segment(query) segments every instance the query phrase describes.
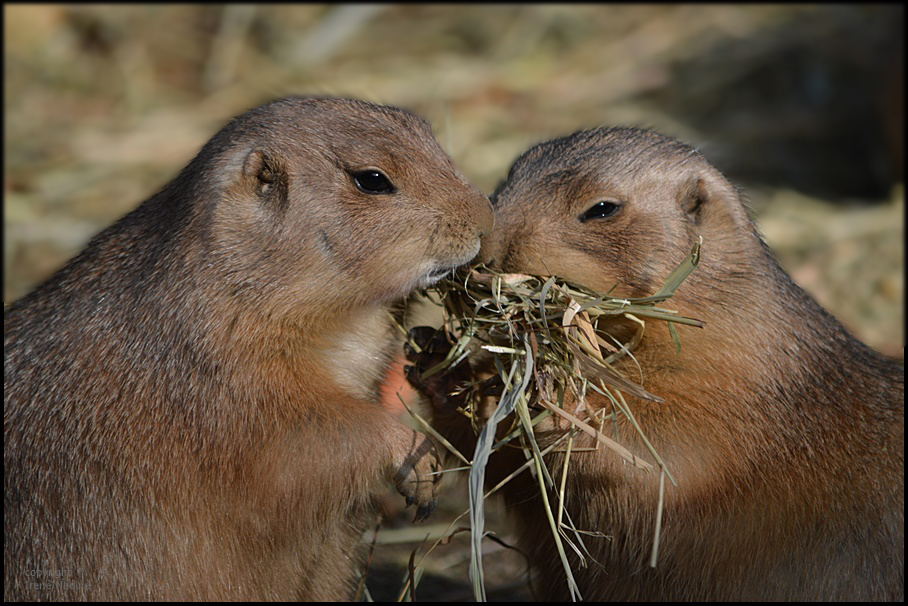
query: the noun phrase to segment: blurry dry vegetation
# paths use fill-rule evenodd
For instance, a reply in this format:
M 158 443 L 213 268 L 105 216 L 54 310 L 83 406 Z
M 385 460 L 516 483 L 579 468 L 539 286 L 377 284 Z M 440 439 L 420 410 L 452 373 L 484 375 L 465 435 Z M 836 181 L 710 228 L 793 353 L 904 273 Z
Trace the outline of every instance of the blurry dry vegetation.
M 298 93 L 349 96 L 405 107 L 431 121 L 442 144 L 473 183 L 491 192 L 517 154 L 539 141 L 596 125 L 646 125 L 693 143 L 749 195 L 766 238 L 789 273 L 863 340 L 890 355 L 903 356 L 903 229 L 904 9 L 901 5 L 765 6 L 452 5 L 68 6 L 5 5 L 4 301 L 13 301 L 56 270 L 94 234 L 162 187 L 230 117 L 271 99 Z M 430 559 L 419 599 L 469 599 L 463 553 L 451 547 Z M 378 546 L 372 568 L 392 574 L 373 575 L 373 596 L 390 597 L 412 544 Z M 508 551 L 489 559 L 487 584 L 491 600 L 525 596 L 525 590 L 508 589 L 521 558 Z M 407 529 L 422 538 L 427 530 L 442 530 L 444 502 L 432 526 Z M 379 538 L 401 539 L 392 519 Z

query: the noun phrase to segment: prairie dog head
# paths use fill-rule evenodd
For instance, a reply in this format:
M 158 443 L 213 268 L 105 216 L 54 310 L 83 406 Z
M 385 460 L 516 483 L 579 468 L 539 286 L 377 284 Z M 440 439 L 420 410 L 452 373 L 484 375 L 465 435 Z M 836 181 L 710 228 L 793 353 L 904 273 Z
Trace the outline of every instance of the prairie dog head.
M 614 296 L 646 296 L 656 293 L 666 276 L 684 259 L 699 236 L 704 237 L 700 274 L 721 270 L 718 265 L 736 259 L 755 258 L 749 252 L 760 245 L 736 189 L 692 147 L 659 133 L 633 128 L 597 128 L 545 142 L 530 149 L 515 161 L 505 182 L 492 196 L 497 221 L 493 235 L 484 242 L 481 258 L 507 271 L 548 275 L 559 275 L 604 292 L 617 285 Z
M 473 259 L 480 249 L 480 238 L 492 230 L 493 217 L 488 198 L 466 181 L 439 145 L 426 122 L 403 110 L 354 100 L 322 98 L 291 98 L 270 103 L 237 117 L 210 141 L 178 180 L 193 172 L 203 200 L 204 262 L 214 269 L 232 297 L 245 295 L 272 311 L 289 312 L 384 303 L 403 297 L 416 288 L 426 286 L 450 270 Z

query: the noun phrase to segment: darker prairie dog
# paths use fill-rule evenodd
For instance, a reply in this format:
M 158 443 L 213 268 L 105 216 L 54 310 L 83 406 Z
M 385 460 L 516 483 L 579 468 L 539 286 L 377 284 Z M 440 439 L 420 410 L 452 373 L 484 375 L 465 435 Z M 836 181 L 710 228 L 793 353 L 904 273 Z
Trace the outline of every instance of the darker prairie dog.
M 374 496 L 391 481 L 417 508 L 417 517 L 428 515 L 436 501 L 436 456 L 431 443 L 390 416 L 378 402 L 377 387 L 399 346 L 389 313 L 396 301 L 474 257 L 494 218 L 487 197 L 463 180 L 422 119 L 396 108 L 343 99 L 294 98 L 276 101 L 240 115 L 219 132 L 168 186 L 93 239 L 82 252 L 45 283 L 10 306 L 4 313 L 4 596 L 6 600 L 281 599 L 336 600 L 352 598 L 360 563 L 361 532 L 374 522 Z
M 501 271 L 561 276 L 605 292 L 618 283 L 613 296 L 653 295 L 699 237 L 703 237 L 700 264 L 664 306 L 706 322 L 703 329 L 678 326 L 683 351 L 677 355 L 666 325 L 650 322 L 634 355 L 640 368 L 628 360 L 624 373 L 666 401 L 657 403 L 628 398 L 636 419 L 678 483 L 667 486 L 657 567 L 649 566 L 655 523 L 659 476 L 632 468 L 607 450 L 571 454 L 565 506 L 575 527 L 611 537 L 583 539 L 594 560 L 585 567 L 566 546 L 583 600 L 903 600 L 904 589 L 904 366 L 861 344 L 783 272 L 753 226 L 738 191 L 692 147 L 652 131 L 628 128 L 599 128 L 536 145 L 520 157 L 493 198 L 497 224 L 480 255 Z M 534 481 L 526 477 L 502 490 L 546 599 L 568 599 L 567 585 Z M 412 355 L 411 382 L 432 398 L 435 427 L 465 453 L 473 452 L 474 432 L 445 397 L 464 376 L 422 380 L 418 371 L 440 351 Z M 494 454 L 489 462 L 487 481 L 494 485 L 524 460 L 520 452 Z M 614 425 L 618 441 L 656 465 L 625 417 Z M 604 397 L 588 392 L 594 410 L 613 410 Z M 548 459 L 558 484 L 563 454 Z M 418 331 L 423 345 L 444 347 L 426 331 Z M 585 435 L 574 440 L 577 447 L 593 445 Z

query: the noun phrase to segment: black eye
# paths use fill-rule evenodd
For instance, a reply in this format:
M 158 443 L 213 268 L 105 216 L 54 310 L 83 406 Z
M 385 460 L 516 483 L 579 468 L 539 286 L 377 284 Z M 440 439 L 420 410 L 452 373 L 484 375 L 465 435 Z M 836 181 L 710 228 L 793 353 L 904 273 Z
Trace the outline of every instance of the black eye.
M 621 206 L 617 203 L 609 201 L 600 201 L 579 216 L 579 220 L 583 223 L 591 220 L 604 219 L 612 216 L 620 210 Z
M 394 193 L 396 189 L 384 174 L 376 170 L 369 170 L 359 171 L 351 173 L 355 185 L 361 192 L 369 194 L 387 194 Z

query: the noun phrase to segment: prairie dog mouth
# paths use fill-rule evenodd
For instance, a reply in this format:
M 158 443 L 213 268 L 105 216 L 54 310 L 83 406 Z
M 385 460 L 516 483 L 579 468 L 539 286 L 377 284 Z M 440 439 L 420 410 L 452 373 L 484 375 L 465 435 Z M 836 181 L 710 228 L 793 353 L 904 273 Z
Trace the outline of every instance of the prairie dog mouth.
M 434 268 L 422 276 L 418 281 L 418 288 L 426 288 L 434 284 L 447 275 L 452 275 L 459 266 L 447 266 L 449 267 Z
M 433 263 L 429 270 L 418 279 L 418 288 L 426 288 L 437 282 L 444 277 L 452 274 L 459 268 L 469 263 L 476 258 L 480 251 L 481 243 L 478 237 L 469 251 L 462 255 L 459 259 L 443 261 L 437 261 Z

